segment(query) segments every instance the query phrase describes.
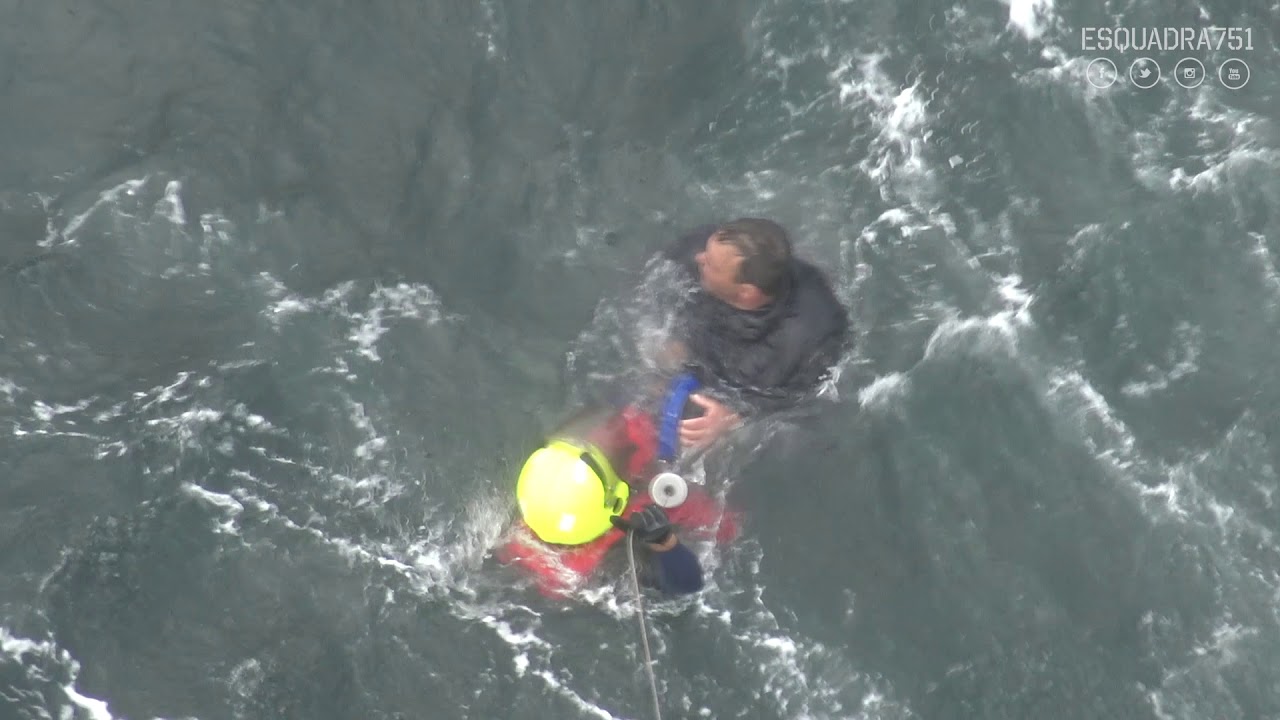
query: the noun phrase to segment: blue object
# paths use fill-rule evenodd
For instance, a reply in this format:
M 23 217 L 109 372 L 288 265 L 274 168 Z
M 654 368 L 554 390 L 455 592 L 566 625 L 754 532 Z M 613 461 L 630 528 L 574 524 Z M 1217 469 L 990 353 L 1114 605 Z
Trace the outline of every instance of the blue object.
M 661 460 L 668 461 L 675 459 L 678 449 L 678 439 L 679 425 L 684 409 L 689 397 L 700 385 L 696 377 L 689 373 L 684 373 L 673 379 L 664 403 L 658 438 L 658 456 Z
M 678 542 L 673 548 L 664 552 L 653 552 L 653 566 L 657 588 L 666 593 L 672 595 L 681 595 L 695 593 L 701 590 L 704 585 L 703 571 L 697 556 L 687 547 Z

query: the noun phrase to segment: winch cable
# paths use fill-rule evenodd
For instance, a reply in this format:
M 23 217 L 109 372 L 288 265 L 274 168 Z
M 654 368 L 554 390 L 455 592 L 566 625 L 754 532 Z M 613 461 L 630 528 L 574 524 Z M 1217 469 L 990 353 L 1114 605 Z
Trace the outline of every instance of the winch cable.
M 635 529 L 631 529 L 628 533 L 628 555 L 630 566 L 631 577 L 637 605 L 637 616 L 639 623 L 646 670 L 651 688 L 655 720 L 661 720 L 660 701 L 650 648 L 648 640 L 648 633 L 645 618 L 645 612 L 635 559 L 634 546 Z

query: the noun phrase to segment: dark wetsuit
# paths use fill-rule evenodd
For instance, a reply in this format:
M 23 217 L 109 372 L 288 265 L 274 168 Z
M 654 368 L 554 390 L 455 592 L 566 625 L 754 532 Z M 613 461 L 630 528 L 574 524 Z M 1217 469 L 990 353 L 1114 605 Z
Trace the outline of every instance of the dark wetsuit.
M 675 546 L 664 552 L 648 551 L 652 557 L 650 582 L 663 592 L 674 595 L 695 593 L 703 588 L 703 572 L 699 561 L 691 549 L 677 541 Z
M 698 288 L 681 314 L 676 334 L 689 350 L 688 365 L 702 384 L 729 394 L 730 405 L 740 412 L 767 411 L 785 408 L 814 391 L 845 350 L 848 339 L 849 317 L 820 270 L 794 256 L 783 288 L 769 305 L 753 311 L 737 309 Z M 703 249 L 716 226 L 702 226 L 683 236 L 666 249 L 665 256 L 685 267 L 697 283 L 699 275 L 694 256 Z

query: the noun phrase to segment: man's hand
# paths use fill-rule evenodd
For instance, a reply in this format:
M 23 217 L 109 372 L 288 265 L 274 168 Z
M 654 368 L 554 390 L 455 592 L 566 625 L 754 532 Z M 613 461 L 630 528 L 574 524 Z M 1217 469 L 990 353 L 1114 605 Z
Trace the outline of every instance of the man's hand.
M 681 420 L 679 427 L 680 441 L 686 447 L 705 447 L 741 422 L 740 416 L 730 410 L 722 403 L 707 396 L 696 393 L 689 396 L 689 400 L 704 410 L 702 416 Z

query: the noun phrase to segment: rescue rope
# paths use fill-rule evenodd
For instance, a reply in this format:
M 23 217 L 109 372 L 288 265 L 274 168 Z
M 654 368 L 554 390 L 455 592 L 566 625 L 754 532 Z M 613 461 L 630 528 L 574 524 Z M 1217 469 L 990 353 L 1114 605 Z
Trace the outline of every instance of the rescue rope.
M 646 669 L 652 693 L 655 720 L 661 720 L 659 696 L 648 639 L 648 634 L 645 619 L 645 613 L 634 554 L 634 528 L 628 532 L 628 555 L 630 566 L 631 576 L 637 604 L 637 616 L 640 628 Z

